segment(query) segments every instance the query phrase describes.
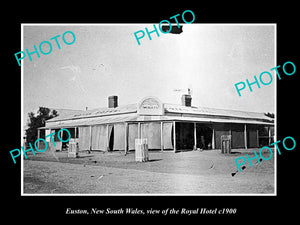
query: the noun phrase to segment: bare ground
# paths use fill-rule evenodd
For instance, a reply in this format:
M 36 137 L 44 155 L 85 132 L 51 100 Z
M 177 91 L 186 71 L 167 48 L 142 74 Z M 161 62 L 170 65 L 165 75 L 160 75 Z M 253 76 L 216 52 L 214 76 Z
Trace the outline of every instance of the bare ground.
M 233 154 L 227 155 L 221 154 L 220 150 L 202 151 L 192 151 L 175 153 L 171 152 L 149 152 L 150 161 L 142 163 L 140 162 L 135 162 L 133 152 L 125 156 L 123 152 L 103 153 L 80 153 L 78 158 L 68 158 L 65 152 L 46 152 L 28 156 L 28 159 L 23 161 L 24 194 L 136 194 L 186 194 L 190 195 L 199 194 L 274 194 L 274 156 L 269 160 L 256 164 L 256 159 L 252 161 L 253 167 L 249 166 L 248 162 L 245 164 L 246 168 L 242 171 L 233 176 L 232 175 L 237 169 L 234 159 L 248 153 L 250 158 L 254 156 L 253 151 L 259 149 L 252 149 L 250 150 L 233 150 Z M 264 153 L 263 156 L 268 159 L 269 153 Z

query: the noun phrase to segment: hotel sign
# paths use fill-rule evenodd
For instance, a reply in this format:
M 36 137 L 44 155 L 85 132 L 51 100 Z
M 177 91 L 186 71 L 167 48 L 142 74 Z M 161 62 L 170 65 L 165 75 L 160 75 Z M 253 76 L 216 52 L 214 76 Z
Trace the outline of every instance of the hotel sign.
M 139 103 L 138 108 L 138 114 L 141 115 L 163 115 L 164 113 L 164 109 L 163 105 L 159 99 L 155 97 L 146 97 Z

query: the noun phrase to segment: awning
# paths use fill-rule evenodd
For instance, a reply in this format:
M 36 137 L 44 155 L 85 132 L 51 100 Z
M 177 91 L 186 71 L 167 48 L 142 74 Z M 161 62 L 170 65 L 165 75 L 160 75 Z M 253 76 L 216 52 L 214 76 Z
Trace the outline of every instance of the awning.
M 270 122 L 263 121 L 259 120 L 251 119 L 228 118 L 229 119 L 221 118 L 203 118 L 199 117 L 173 116 L 139 116 L 139 121 L 175 121 L 190 122 L 194 122 L 213 123 L 230 123 L 249 124 L 255 124 L 270 125 L 274 125 L 274 123 Z
M 50 129 L 67 128 L 83 126 L 87 126 L 103 124 L 118 123 L 125 122 L 136 121 L 138 116 L 136 115 L 130 115 L 124 116 L 110 116 L 100 117 L 86 118 L 80 119 L 66 120 L 51 122 L 46 122 L 46 126 L 44 127 L 38 128 L 41 129 Z
M 258 120 L 253 119 L 225 118 L 206 118 L 196 117 L 174 116 L 139 116 L 135 114 L 135 115 L 110 116 L 100 117 L 85 118 L 79 119 L 66 120 L 51 122 L 46 122 L 46 126 L 38 129 L 52 129 L 67 128 L 83 126 L 87 126 L 104 124 L 108 124 L 128 122 L 151 122 L 158 121 L 156 122 L 167 121 L 180 121 L 184 122 L 215 123 L 231 123 L 248 124 L 271 125 L 275 123 Z

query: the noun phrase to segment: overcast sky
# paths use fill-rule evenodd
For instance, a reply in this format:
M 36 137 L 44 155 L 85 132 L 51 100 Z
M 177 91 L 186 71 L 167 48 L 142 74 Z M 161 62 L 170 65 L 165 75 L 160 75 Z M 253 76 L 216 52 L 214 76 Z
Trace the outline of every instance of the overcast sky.
M 32 62 L 26 57 L 22 62 L 24 69 L 24 119 L 26 123 L 28 112 L 37 110 L 40 105 L 51 108 L 78 109 L 84 110 L 86 106 L 90 109 L 107 106 L 107 96 L 114 95 L 119 95 L 119 105 L 136 103 L 146 96 L 157 96 L 162 102 L 180 104 L 181 95 L 186 94 L 189 87 L 192 91 L 192 105 L 216 108 L 232 109 L 259 112 L 274 112 L 275 105 L 274 96 L 275 82 L 267 86 L 262 86 L 259 90 L 255 85 L 253 93 L 246 89 L 241 92 L 242 97 L 238 96 L 233 84 L 248 79 L 254 82 L 254 76 L 275 66 L 274 25 L 210 24 L 183 24 L 183 32 L 179 34 L 161 34 L 158 38 L 154 32 L 150 41 L 147 36 L 140 40 L 141 45 L 137 44 L 133 33 L 146 27 L 151 31 L 154 24 L 116 25 L 50 25 L 45 26 L 24 24 L 23 31 L 24 36 L 23 49 L 34 50 L 33 45 L 39 46 L 42 41 L 51 41 L 53 49 L 49 55 L 42 55 L 38 58 L 36 54 L 32 55 Z M 71 45 L 64 44 L 61 38 L 57 38 L 62 49 L 57 48 L 55 41 L 49 39 L 57 35 L 61 35 L 67 31 L 72 31 L 76 37 L 76 41 Z

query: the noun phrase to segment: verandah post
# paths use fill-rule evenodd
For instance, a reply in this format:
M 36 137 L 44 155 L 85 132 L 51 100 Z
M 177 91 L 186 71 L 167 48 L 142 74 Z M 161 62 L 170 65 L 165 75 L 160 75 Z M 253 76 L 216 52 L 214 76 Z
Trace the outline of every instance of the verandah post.
M 174 149 L 173 150 L 175 154 L 176 152 L 176 125 L 174 124 L 176 124 L 174 120 L 173 123 L 173 140 L 174 144 L 172 145 L 174 145 Z

